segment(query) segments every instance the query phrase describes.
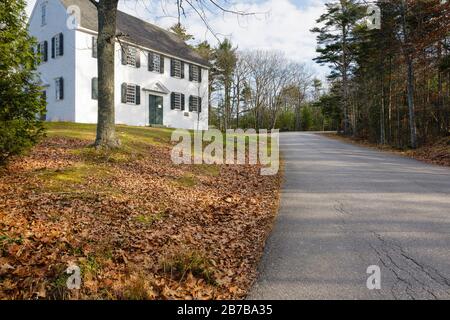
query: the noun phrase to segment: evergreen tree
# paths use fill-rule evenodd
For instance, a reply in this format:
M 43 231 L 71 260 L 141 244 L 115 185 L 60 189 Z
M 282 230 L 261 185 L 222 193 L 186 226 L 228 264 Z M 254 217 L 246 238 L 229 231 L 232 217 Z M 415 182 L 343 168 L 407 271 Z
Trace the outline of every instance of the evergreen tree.
M 174 33 L 182 40 L 187 43 L 188 42 L 191 40 L 194 40 L 194 36 L 190 34 L 188 34 L 186 28 L 180 23 L 176 23 L 176 24 L 171 27 L 170 27 L 169 31 L 170 31 Z
M 237 59 L 236 50 L 228 39 L 225 39 L 219 46 L 216 50 L 215 55 L 215 68 L 217 71 L 218 79 L 223 86 L 224 90 L 224 128 L 228 129 L 230 124 L 231 110 L 231 89 L 234 71 L 236 67 Z
M 26 4 L 24 0 L 3 0 L 0 4 L 0 129 L 0 162 L 4 163 L 9 157 L 20 154 L 36 143 L 43 133 L 43 127 L 40 119 L 45 111 L 45 105 L 35 68 L 39 59 L 34 51 L 36 43 L 28 34 L 25 10 Z
M 350 134 L 349 109 L 349 90 L 348 90 L 351 71 L 354 64 L 354 54 L 356 44 L 354 40 L 353 30 L 359 20 L 363 18 L 366 14 L 363 6 L 357 4 L 355 0 L 339 0 L 341 1 L 326 4 L 327 11 L 316 21 L 323 26 L 314 28 L 311 31 L 318 34 L 317 37 L 318 47 L 316 51 L 320 54 L 314 60 L 321 65 L 328 64 L 332 69 L 329 79 L 339 79 L 342 83 L 341 94 L 343 102 L 344 124 L 344 134 Z

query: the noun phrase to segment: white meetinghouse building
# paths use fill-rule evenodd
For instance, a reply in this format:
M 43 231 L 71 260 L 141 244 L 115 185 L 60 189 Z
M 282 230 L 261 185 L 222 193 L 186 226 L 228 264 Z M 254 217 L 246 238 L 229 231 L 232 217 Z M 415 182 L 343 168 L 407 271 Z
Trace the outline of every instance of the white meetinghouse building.
M 115 123 L 138 126 L 158 125 L 173 128 L 208 130 L 208 87 L 209 65 L 207 61 L 171 32 L 119 11 L 117 17 L 117 32 L 121 34 L 120 43 L 116 41 L 115 66 Z M 82 123 L 96 123 L 98 106 L 97 73 L 97 8 L 88 0 L 37 0 L 29 21 L 29 33 L 37 39 L 42 61 L 38 67 L 47 103 L 46 121 L 64 121 Z

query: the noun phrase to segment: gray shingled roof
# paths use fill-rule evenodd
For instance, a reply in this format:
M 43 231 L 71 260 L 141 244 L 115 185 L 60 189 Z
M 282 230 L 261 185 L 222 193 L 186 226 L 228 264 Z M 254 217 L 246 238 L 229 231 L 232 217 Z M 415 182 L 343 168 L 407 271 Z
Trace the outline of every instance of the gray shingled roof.
M 117 18 L 117 31 L 125 35 L 124 40 L 162 53 L 205 66 L 209 66 L 208 62 L 181 40 L 173 33 L 123 12 L 119 11 Z M 88 0 L 60 0 L 66 8 L 72 5 L 79 6 L 81 13 L 81 27 L 98 32 L 97 8 Z

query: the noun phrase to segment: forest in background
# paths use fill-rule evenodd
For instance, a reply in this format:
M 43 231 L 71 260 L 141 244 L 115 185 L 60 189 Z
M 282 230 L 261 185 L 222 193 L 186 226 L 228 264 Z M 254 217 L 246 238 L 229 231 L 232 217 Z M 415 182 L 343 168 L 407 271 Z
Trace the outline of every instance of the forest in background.
M 334 111 L 335 116 L 339 121 L 341 130 L 346 134 L 381 144 L 387 144 L 401 148 L 410 147 L 415 148 L 449 134 L 450 96 L 450 9 L 448 1 L 428 0 L 378 1 L 374 2 L 380 10 L 380 28 L 371 29 L 361 22 L 370 12 L 366 4 L 353 0 L 348 0 L 327 4 L 327 10 L 318 21 L 319 26 L 311 31 L 317 33 L 318 51 L 316 62 L 331 65 L 330 90 L 319 102 L 323 110 Z
M 337 130 L 347 135 L 400 148 L 414 148 L 448 135 L 450 126 L 450 7 L 448 1 L 430 0 L 360 1 L 356 0 L 337 0 L 326 4 L 326 11 L 317 21 L 317 26 L 312 30 L 317 36 L 317 56 L 314 60 L 319 64 L 330 66 L 330 74 L 325 85 L 303 64 L 295 62 L 281 53 L 273 51 L 240 51 L 226 39 L 215 49 L 205 42 L 194 47 L 213 65 L 210 86 L 214 107 L 210 106 L 211 124 L 223 130 L 229 128 L 277 128 L 285 131 L 312 130 Z M 380 28 L 370 28 L 366 20 L 371 17 L 373 4 L 380 9 Z

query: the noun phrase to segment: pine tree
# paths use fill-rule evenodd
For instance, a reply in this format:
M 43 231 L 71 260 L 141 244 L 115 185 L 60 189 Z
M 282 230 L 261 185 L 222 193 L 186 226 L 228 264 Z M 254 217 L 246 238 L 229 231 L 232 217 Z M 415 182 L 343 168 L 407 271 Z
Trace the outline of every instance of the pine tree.
M 341 94 L 343 102 L 344 124 L 344 134 L 350 134 L 349 107 L 349 92 L 348 88 L 351 70 L 354 60 L 355 44 L 353 34 L 353 30 L 358 21 L 365 16 L 364 8 L 353 0 L 341 0 L 337 2 L 326 4 L 327 11 L 317 21 L 318 24 L 323 24 L 323 26 L 314 28 L 311 31 L 318 34 L 317 37 L 318 46 L 317 51 L 320 55 L 313 60 L 322 65 L 327 64 L 332 68 L 330 79 L 339 79 L 342 83 Z
M 0 129 L 0 162 L 2 163 L 12 156 L 20 154 L 36 143 L 43 134 L 43 126 L 40 120 L 45 111 L 45 104 L 36 71 L 36 65 L 40 61 L 34 49 L 36 45 L 35 41 L 28 35 L 25 10 L 26 4 L 24 0 L 3 0 L 0 4 Z

